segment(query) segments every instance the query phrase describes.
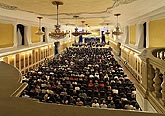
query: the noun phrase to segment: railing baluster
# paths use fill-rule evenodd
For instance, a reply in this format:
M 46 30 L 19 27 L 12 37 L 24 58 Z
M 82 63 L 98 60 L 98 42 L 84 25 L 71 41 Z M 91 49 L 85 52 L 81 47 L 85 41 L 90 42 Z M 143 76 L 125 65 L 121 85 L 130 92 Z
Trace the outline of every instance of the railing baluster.
M 156 97 L 160 98 L 161 96 L 161 91 L 160 93 L 161 87 L 161 79 L 159 77 L 160 71 L 157 67 L 155 71 L 154 83 L 155 81 L 154 86 Z
M 161 85 L 162 91 L 161 89 L 162 99 L 163 101 L 165 106 L 165 71 L 162 77 L 163 79 L 163 81 Z
M 153 82 L 154 76 L 154 69 L 152 65 L 150 63 L 149 65 L 148 69 L 149 67 L 148 78 L 148 90 L 150 91 L 154 91 L 154 85 L 153 87 L 154 81 Z
M 162 52 L 162 60 L 164 60 L 165 59 L 165 55 L 163 50 Z

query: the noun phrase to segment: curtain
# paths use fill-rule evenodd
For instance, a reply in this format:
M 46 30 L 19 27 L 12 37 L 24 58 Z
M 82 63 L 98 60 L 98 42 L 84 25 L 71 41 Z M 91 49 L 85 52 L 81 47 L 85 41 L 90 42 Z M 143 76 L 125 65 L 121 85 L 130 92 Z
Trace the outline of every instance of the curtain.
M 46 36 L 44 33 L 43 38 L 43 42 L 46 42 L 46 37 L 45 39 Z M 42 27 L 42 31 L 45 33 L 45 27 Z
M 143 25 L 144 30 L 143 34 L 144 32 L 144 40 L 143 47 L 146 48 L 146 28 L 147 24 L 146 21 Z
M 20 41 L 21 45 L 25 45 L 24 34 L 24 25 L 20 24 L 17 24 L 17 31 L 18 39 L 22 40 L 21 41 L 21 43 Z

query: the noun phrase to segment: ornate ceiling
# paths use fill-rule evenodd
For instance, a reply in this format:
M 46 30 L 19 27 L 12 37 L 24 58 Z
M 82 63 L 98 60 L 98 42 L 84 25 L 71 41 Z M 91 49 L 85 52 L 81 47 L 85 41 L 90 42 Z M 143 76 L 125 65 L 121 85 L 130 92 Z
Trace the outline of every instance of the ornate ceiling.
M 106 25 L 106 23 L 111 23 L 109 24 L 114 25 L 116 21 L 116 19 L 114 16 L 115 13 L 121 13 L 121 19 L 118 21 L 125 21 L 132 18 L 134 16 L 138 17 L 136 16 L 143 14 L 142 10 L 145 10 L 149 12 L 149 11 L 154 9 L 153 5 L 157 5 L 154 3 L 162 2 L 165 1 L 165 0 L 61 0 L 64 4 L 61 6 L 59 6 L 59 15 L 60 19 L 59 20 L 61 24 L 75 24 L 75 19 L 73 19 L 74 14 L 79 16 L 78 22 L 80 23 L 77 25 L 81 25 L 81 21 L 83 20 L 91 26 Z M 47 18 L 56 20 L 56 6 L 54 6 L 51 2 L 55 0 L 0 0 L 0 7 L 5 9 L 14 10 L 19 10 L 21 11 L 33 13 Z M 152 6 L 152 8 L 151 9 L 147 9 L 147 8 Z M 161 3 L 158 5 L 160 6 Z

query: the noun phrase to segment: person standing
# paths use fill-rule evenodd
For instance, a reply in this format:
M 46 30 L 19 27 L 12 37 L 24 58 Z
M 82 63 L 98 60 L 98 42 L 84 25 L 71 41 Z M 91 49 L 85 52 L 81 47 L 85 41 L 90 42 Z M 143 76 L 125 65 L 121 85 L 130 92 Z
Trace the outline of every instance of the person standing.
M 117 52 L 118 60 L 121 61 L 121 44 L 122 43 L 118 42 L 117 47 Z

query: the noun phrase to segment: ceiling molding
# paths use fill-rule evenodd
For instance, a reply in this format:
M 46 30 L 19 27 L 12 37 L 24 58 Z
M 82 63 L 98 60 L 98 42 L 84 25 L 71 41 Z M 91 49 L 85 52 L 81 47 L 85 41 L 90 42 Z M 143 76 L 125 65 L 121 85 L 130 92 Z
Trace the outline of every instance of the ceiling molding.
M 134 19 L 130 20 L 127 22 L 129 24 L 136 23 L 140 23 L 143 22 L 141 23 L 146 22 L 156 19 L 161 18 L 165 18 L 165 6 L 162 7 L 150 12 L 143 15 Z
M 103 11 L 97 12 L 86 12 L 72 13 L 59 13 L 59 15 L 65 15 L 72 16 L 86 14 L 92 14 L 90 15 L 95 14 L 99 14 L 106 13 L 110 13 L 112 12 L 107 12 L 107 10 Z M 53 16 L 57 14 L 41 14 L 39 15 L 48 16 Z

